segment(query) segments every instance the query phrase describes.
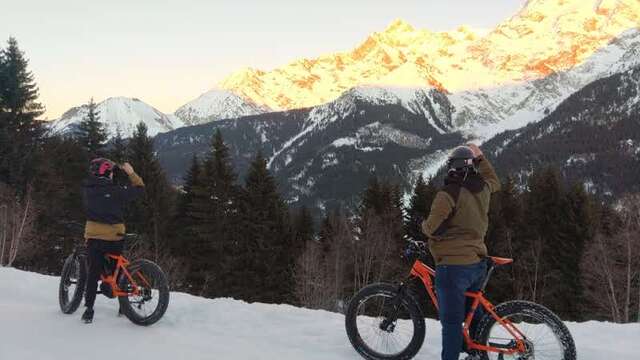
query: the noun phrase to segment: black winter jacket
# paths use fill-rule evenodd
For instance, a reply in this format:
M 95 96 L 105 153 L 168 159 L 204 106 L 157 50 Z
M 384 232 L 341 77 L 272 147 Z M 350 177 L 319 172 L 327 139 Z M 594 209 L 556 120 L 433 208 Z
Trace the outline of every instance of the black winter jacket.
M 88 221 L 106 224 L 119 224 L 124 222 L 124 209 L 126 204 L 134 200 L 143 193 L 144 189 L 142 186 L 124 186 L 116 184 L 107 179 L 103 178 L 90 177 L 86 180 L 84 188 L 84 196 L 87 218 Z

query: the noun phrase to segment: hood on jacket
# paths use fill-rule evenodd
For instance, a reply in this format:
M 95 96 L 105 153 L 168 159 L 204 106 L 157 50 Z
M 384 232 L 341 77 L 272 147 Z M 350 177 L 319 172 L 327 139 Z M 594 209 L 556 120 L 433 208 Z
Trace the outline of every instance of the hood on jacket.
M 445 185 L 456 184 L 460 186 L 465 188 L 472 193 L 477 193 L 481 192 L 484 188 L 485 182 L 481 175 L 477 173 L 468 175 L 466 178 L 460 178 L 462 177 L 448 175 L 445 179 Z

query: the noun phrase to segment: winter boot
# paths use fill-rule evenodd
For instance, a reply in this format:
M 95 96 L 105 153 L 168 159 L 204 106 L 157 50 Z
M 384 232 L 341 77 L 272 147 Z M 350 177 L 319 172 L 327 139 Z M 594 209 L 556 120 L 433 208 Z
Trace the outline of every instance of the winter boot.
M 87 308 L 83 314 L 81 319 L 82 319 L 83 322 L 89 324 L 87 323 L 92 323 L 94 315 L 94 311 L 93 308 Z

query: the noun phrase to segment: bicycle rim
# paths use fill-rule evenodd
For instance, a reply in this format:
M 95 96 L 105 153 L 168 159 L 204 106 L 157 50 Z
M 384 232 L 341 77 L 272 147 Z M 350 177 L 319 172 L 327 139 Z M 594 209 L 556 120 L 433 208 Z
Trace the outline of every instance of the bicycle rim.
M 547 323 L 543 317 L 530 313 L 521 312 L 510 314 L 504 317 L 514 324 L 517 329 L 524 335 L 527 351 L 524 353 L 517 353 L 510 355 L 493 352 L 487 352 L 488 359 L 495 360 L 556 360 L 564 358 L 564 347 L 561 340 L 554 330 L 552 324 Z M 489 333 L 487 344 L 499 348 L 511 348 L 515 347 L 515 338 L 502 326 L 496 322 L 492 327 Z
M 357 330 L 364 346 L 368 348 L 369 352 L 374 353 L 381 357 L 388 357 L 392 358 L 403 352 L 410 344 L 413 338 L 415 330 L 408 308 L 401 301 L 396 309 L 392 303 L 394 298 L 389 294 L 380 293 L 374 294 L 362 300 L 357 308 L 356 321 Z
M 78 258 L 74 258 L 71 268 L 64 278 L 63 283 L 63 287 L 65 295 L 65 303 L 69 304 L 77 294 L 80 278 L 80 264 Z

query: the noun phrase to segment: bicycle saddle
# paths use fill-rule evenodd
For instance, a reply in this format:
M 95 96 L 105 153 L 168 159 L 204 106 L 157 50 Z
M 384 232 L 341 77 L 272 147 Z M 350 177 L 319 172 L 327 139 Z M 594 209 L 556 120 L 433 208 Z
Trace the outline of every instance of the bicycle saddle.
M 508 264 L 513 263 L 513 259 L 509 258 L 496 257 L 490 256 L 491 261 L 497 266 L 507 265 Z

